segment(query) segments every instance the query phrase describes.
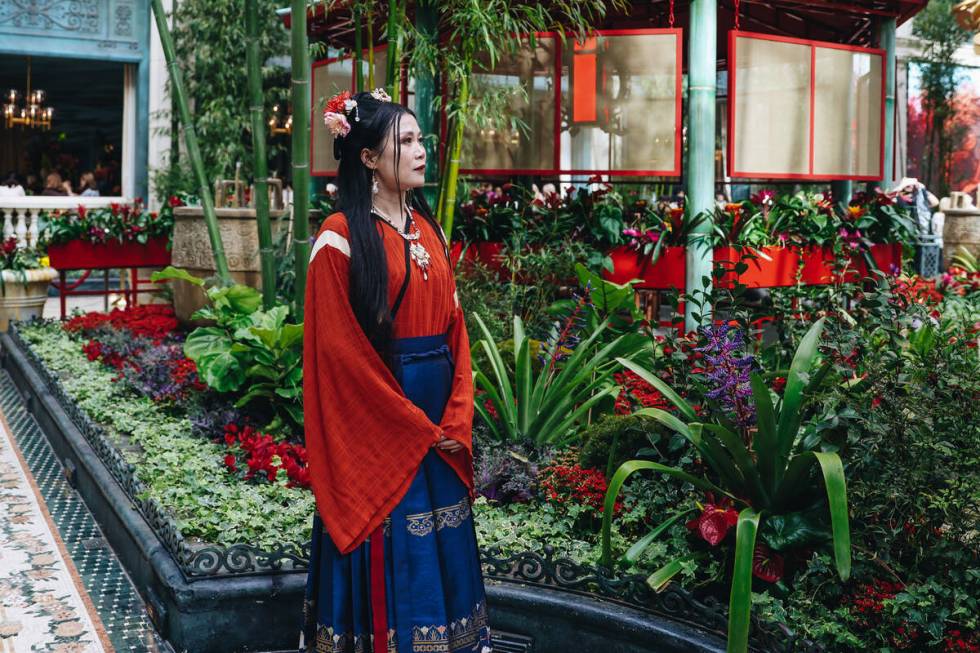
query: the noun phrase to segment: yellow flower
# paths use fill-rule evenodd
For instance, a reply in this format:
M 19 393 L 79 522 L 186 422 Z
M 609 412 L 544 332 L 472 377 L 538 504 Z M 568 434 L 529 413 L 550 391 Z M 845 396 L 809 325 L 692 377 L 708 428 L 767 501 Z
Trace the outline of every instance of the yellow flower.
M 39 262 L 41 266 L 41 267 L 45 268 L 50 267 L 50 261 L 48 256 L 44 256 L 42 257 L 41 257 Z

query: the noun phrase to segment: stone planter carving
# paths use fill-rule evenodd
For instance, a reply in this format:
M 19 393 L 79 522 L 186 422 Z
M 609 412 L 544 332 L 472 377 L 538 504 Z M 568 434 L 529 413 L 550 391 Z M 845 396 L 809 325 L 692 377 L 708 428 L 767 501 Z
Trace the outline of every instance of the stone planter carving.
M 254 209 L 238 208 L 217 208 L 216 212 L 220 231 L 231 275 L 234 281 L 259 289 L 261 284 L 258 233 Z M 205 221 L 201 207 L 179 207 L 174 210 L 175 220 L 172 251 L 172 265 L 199 277 L 210 277 L 216 274 L 213 255 Z M 173 280 L 175 315 L 183 322 L 189 322 L 191 315 L 205 304 L 205 295 L 201 289 L 185 281 Z M 270 211 L 274 240 L 280 228 L 287 228 L 286 220 L 280 220 L 286 215 L 286 211 Z
M 962 248 L 976 256 L 980 256 L 980 208 L 974 206 L 971 198 L 967 193 L 953 192 L 949 198 L 943 198 L 940 203 L 940 209 L 945 215 L 943 231 L 943 269 L 948 268 L 951 264 L 953 256 Z

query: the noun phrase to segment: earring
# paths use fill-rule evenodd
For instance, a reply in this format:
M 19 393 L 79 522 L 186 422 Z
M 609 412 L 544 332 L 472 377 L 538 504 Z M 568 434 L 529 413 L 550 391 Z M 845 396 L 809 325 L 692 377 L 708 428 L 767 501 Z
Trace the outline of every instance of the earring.
M 379 191 L 379 187 L 378 182 L 376 176 L 376 172 L 372 169 L 372 184 L 371 188 L 372 194 L 377 194 Z

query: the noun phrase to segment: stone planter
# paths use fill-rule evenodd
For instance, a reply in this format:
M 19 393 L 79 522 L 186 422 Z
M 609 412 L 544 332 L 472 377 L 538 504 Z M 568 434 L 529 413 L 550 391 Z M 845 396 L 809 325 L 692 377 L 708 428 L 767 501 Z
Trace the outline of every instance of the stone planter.
M 51 282 L 58 277 L 58 272 L 53 268 L 42 268 L 32 270 L 18 271 L 2 270 L 3 291 L 0 297 L 0 331 L 6 332 L 11 321 L 28 320 L 35 317 L 42 317 L 43 309 L 47 296 L 47 289 Z
M 216 212 L 221 236 L 232 280 L 261 290 L 261 281 L 258 232 L 254 209 L 238 208 L 217 208 Z M 214 276 L 216 272 L 212 250 L 202 209 L 198 207 L 179 207 L 174 210 L 175 220 L 171 264 L 196 276 L 205 278 Z M 173 284 L 175 317 L 186 324 L 194 312 L 205 305 L 206 297 L 201 289 L 185 281 L 175 280 Z M 280 228 L 287 225 L 282 219 L 287 211 L 270 211 L 274 240 Z
M 962 248 L 976 256 L 980 257 L 980 208 L 973 206 L 970 196 L 964 193 L 953 192 L 949 198 L 943 198 L 940 204 L 940 210 L 946 215 L 943 230 L 943 268 L 947 269 L 951 265 L 953 256 Z

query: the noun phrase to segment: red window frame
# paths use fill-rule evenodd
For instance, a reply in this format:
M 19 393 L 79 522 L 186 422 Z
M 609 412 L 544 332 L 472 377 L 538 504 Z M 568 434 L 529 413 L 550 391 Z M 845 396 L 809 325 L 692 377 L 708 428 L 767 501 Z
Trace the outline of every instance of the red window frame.
M 885 49 L 871 48 L 743 31 L 731 30 L 729 34 L 728 51 L 728 147 L 727 160 L 730 177 L 744 179 L 778 179 L 816 181 L 846 180 L 861 181 L 877 181 L 884 178 L 885 143 L 886 89 L 887 65 Z M 736 42 L 737 38 L 748 38 L 810 46 L 809 135 L 809 173 L 783 173 L 740 171 L 735 168 L 735 125 L 736 69 Z M 815 118 L 815 89 L 816 51 L 817 47 L 865 53 L 880 56 L 882 65 L 880 132 L 879 171 L 878 175 L 827 175 L 814 173 Z
M 634 29 L 595 30 L 592 34 L 598 36 L 661 35 L 670 34 L 676 37 L 675 123 L 674 128 L 675 147 L 673 168 L 663 170 L 561 169 L 561 136 L 562 68 L 564 60 L 564 50 L 559 33 L 554 31 L 534 33 L 536 37 L 550 37 L 555 39 L 554 132 L 553 167 L 549 169 L 502 169 L 460 168 L 460 174 L 495 176 L 520 175 L 554 176 L 563 175 L 602 175 L 628 177 L 649 176 L 680 176 L 682 168 L 682 122 L 683 30 L 679 28 L 648 28 Z M 441 109 L 441 127 L 440 150 L 446 147 L 448 128 L 445 101 L 447 86 L 443 83 L 443 105 Z M 574 34 L 568 33 L 566 37 L 574 39 Z
M 312 126 L 312 120 L 322 119 L 322 115 L 317 110 L 316 104 L 318 96 L 316 90 L 316 79 L 314 73 L 315 69 L 335 62 L 353 59 L 352 53 L 337 57 L 329 57 L 314 61 L 311 65 L 310 83 L 311 87 L 311 121 L 310 148 L 311 176 L 320 177 L 335 177 L 338 172 L 329 170 L 317 170 L 312 167 L 314 147 L 314 142 Z M 401 94 L 404 105 L 407 101 L 408 93 L 408 84 L 407 75 L 402 75 Z M 350 89 L 354 93 L 356 82 L 356 68 L 352 65 Z M 374 47 L 375 53 L 387 50 L 387 43 Z M 366 52 L 368 51 L 366 47 L 362 52 L 361 62 L 367 64 Z

